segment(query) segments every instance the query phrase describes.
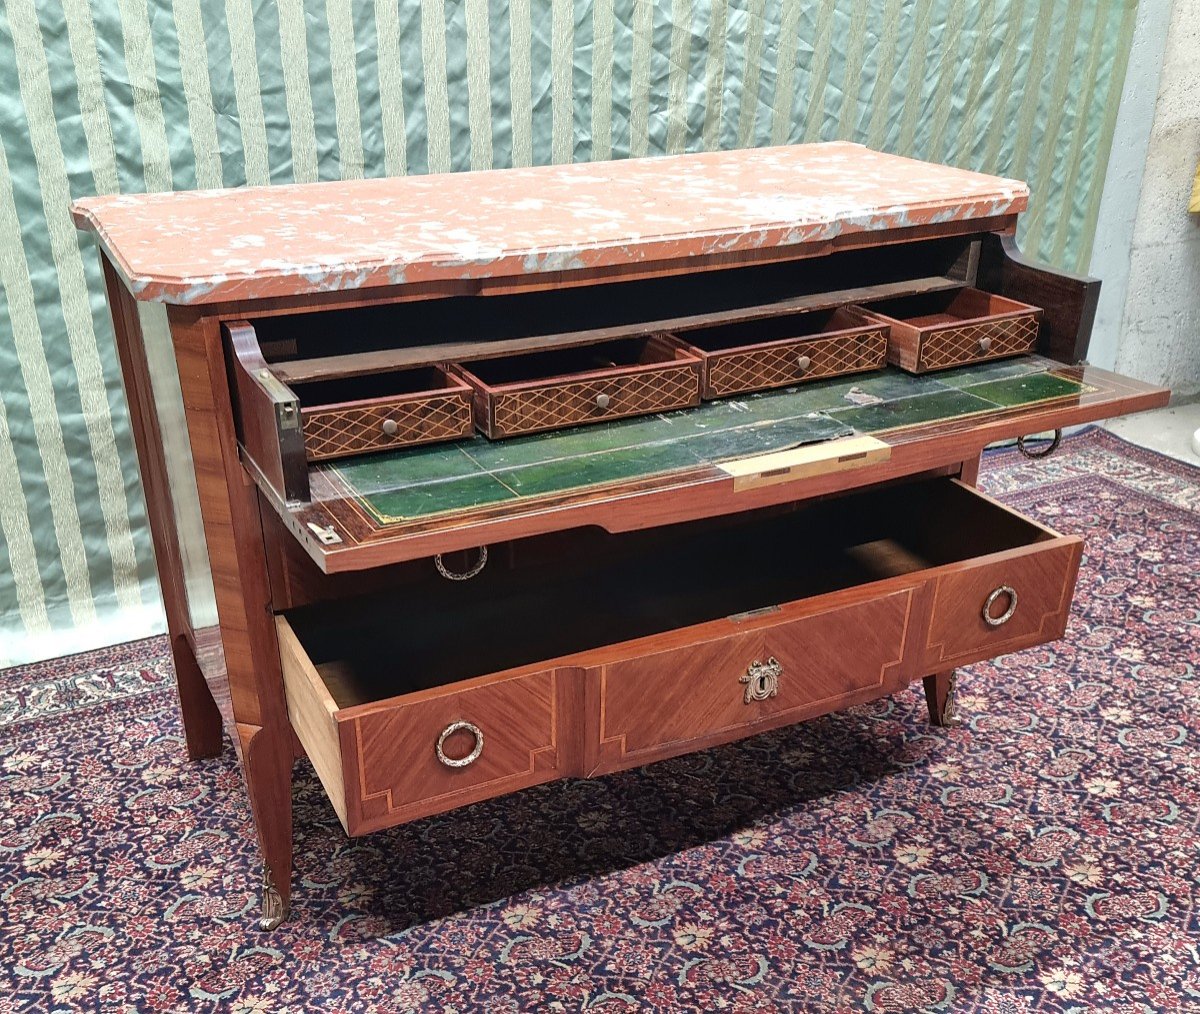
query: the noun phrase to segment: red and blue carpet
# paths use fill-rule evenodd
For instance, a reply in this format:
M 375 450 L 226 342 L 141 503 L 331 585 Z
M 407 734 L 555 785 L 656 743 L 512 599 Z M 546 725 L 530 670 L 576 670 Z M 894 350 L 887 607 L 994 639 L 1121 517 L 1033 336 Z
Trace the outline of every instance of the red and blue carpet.
M 1074 617 L 1064 642 L 966 669 L 960 701 L 965 725 L 946 732 L 928 726 L 920 686 L 889 700 L 721 749 L 592 782 L 560 783 L 349 842 L 306 764 L 298 769 L 294 917 L 273 935 L 255 931 L 258 861 L 232 750 L 199 766 L 187 763 L 162 639 L 0 673 L 0 1011 L 373 1011 L 714 1010 L 1055 1012 L 1200 1010 L 1200 472 L 1093 431 L 1068 441 L 1055 457 L 1036 465 L 1005 451 L 986 460 L 984 487 L 1087 544 Z

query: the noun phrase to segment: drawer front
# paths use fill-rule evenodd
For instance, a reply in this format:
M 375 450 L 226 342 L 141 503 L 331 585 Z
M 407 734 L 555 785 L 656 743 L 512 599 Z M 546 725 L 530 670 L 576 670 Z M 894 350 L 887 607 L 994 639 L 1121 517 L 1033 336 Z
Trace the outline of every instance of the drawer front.
M 574 381 L 558 382 L 494 394 L 492 401 L 489 436 L 502 437 L 636 415 L 670 411 L 699 404 L 700 376 L 699 363 L 667 365 L 657 368 Z
M 392 399 L 384 398 L 329 407 L 306 408 L 301 411 L 306 454 L 309 461 L 320 461 L 371 451 L 469 437 L 473 430 L 469 390 L 464 387 L 415 396 L 407 395 Z
M 874 599 L 790 619 L 721 638 L 606 665 L 600 670 L 600 771 L 642 763 L 796 721 L 886 694 L 904 684 L 911 675 L 906 664 L 916 588 L 908 587 Z
M 931 673 L 1058 639 L 1066 630 L 1082 549 L 1082 539 L 1066 536 L 1015 552 L 998 561 L 981 563 L 939 575 L 932 582 L 932 609 L 924 655 L 924 668 Z M 985 609 L 992 621 L 985 619 Z
M 977 321 L 962 325 L 935 329 L 923 335 L 920 345 L 919 370 L 923 372 L 1033 352 L 1036 347 L 1039 325 L 1038 313 L 1031 312 L 1002 318 Z
M 558 736 L 559 678 L 553 669 L 468 688 L 418 695 L 411 701 L 383 702 L 372 710 L 339 713 L 339 730 L 346 785 L 348 830 L 356 835 L 553 779 L 558 773 Z
M 885 328 L 878 327 L 821 338 L 806 338 L 753 349 L 707 354 L 704 397 L 717 398 L 740 393 L 779 387 L 815 379 L 879 369 L 886 363 L 887 335 Z

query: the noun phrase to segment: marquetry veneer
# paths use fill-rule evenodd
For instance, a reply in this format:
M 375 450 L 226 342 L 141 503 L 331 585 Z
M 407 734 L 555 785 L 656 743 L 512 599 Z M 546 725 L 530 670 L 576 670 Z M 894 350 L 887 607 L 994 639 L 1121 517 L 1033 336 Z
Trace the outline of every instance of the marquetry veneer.
M 348 833 L 363 833 L 566 776 L 592 776 L 684 753 L 892 693 L 921 678 L 934 724 L 951 721 L 955 667 L 1060 637 L 1067 621 L 1082 544 L 1014 513 L 971 489 L 987 443 L 1164 404 L 1167 392 L 1083 364 L 1100 284 L 1025 261 L 1012 238 L 1028 193 L 1022 184 L 835 143 L 577 166 L 184 194 L 99 197 L 76 202 L 76 221 L 98 238 L 146 496 L 190 756 L 218 753 L 228 731 L 242 767 L 263 859 L 263 927 L 285 918 L 291 894 L 293 760 L 306 753 Z M 170 337 L 147 324 L 137 301 L 165 302 Z

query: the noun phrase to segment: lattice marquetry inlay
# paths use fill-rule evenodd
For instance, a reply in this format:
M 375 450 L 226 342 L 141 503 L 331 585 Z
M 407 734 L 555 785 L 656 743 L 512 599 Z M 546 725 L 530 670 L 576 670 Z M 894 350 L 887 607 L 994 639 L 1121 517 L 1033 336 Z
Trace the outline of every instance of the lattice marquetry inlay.
M 707 378 L 707 396 L 716 397 L 789 385 L 805 380 L 882 368 L 886 361 L 887 339 L 884 329 L 876 329 L 860 334 L 805 339 L 766 349 L 717 355 L 710 359 Z M 800 366 L 800 356 L 808 357 L 807 369 Z
M 465 392 L 457 392 L 398 402 L 389 402 L 339 409 L 303 410 L 303 427 L 307 457 L 310 461 L 325 460 L 375 450 L 463 437 L 472 434 L 472 421 L 470 403 Z
M 649 372 L 577 381 L 496 396 L 494 413 L 494 436 L 506 436 L 631 415 L 674 410 L 696 404 L 699 398 L 699 372 L 695 366 L 673 366 Z M 600 409 L 596 400 L 603 395 L 608 397 L 607 407 Z
M 978 361 L 1031 352 L 1035 347 L 1039 328 L 1037 314 L 1030 313 L 1015 317 L 944 329 L 929 334 L 921 343 L 920 370 L 933 370 Z M 980 339 L 990 340 L 986 350 L 981 348 Z

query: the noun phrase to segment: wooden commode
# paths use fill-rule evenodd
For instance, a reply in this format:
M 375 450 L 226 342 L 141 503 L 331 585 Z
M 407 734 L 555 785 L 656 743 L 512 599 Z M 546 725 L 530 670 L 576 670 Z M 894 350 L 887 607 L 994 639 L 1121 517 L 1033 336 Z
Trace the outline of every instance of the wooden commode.
M 1066 627 L 1083 546 L 973 489 L 985 445 L 1165 404 L 1167 392 L 1084 364 L 1100 283 L 1026 262 L 1013 237 L 1028 192 L 1021 183 L 878 153 L 841 142 L 594 164 L 207 192 L 88 198 L 74 204 L 75 221 L 98 237 L 149 511 L 190 756 L 217 754 L 228 730 L 241 761 L 264 860 L 263 928 L 286 917 L 291 891 L 291 767 L 307 754 L 346 832 L 355 836 L 558 778 L 595 776 L 685 753 L 888 695 L 921 678 L 935 725 L 952 719 L 955 667 L 1059 638 Z M 166 304 L 166 328 L 155 327 L 150 303 Z

